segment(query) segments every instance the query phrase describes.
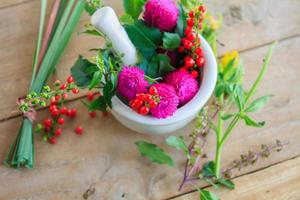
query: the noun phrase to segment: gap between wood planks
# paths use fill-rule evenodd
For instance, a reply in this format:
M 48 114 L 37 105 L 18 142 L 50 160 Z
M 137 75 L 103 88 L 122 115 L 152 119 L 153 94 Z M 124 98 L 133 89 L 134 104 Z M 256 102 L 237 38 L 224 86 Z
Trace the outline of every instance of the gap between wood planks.
M 276 40 L 272 41 L 270 41 L 259 45 L 243 49 L 239 50 L 240 53 L 246 53 L 246 52 L 254 50 L 258 48 L 265 47 L 271 44 Z M 0 123 L 8 120 L 16 118 L 22 116 L 22 112 L 21 114 L 20 112 L 15 114 L 9 114 L 9 116 L 4 118 L 0 119 Z M 282 38 L 277 40 L 279 43 L 282 42 L 299 37 L 300 37 L 300 34 L 296 34 L 294 35 Z M 85 95 L 81 95 L 83 96 L 76 97 L 66 101 L 66 103 L 72 102 L 78 100 L 84 99 L 87 96 Z M 38 108 L 37 111 L 40 111 L 48 108 L 50 106 L 46 106 L 48 107 Z M 219 54 L 218 59 L 222 57 L 224 55 L 220 55 Z M 18 111 L 15 110 L 11 112 L 13 113 L 14 112 L 18 112 Z M 31 0 L 29 1 L 33 1 L 35 0 Z
M 38 1 L 36 0 L 24 0 L 24 1 L 17 3 L 15 3 L 3 6 L 4 7 L 0 7 L 0 11 L 1 10 L 13 7 L 28 3 L 35 1 Z
M 230 179 L 233 180 L 233 181 L 241 177 L 257 173 L 257 172 L 265 170 L 270 168 L 281 164 L 295 159 L 300 158 L 300 154 L 297 154 L 299 155 L 283 160 L 282 160 L 278 162 L 261 168 L 251 171 L 248 172 L 243 174 L 238 175 Z M 184 196 L 198 191 L 195 189 L 184 193 L 163 199 L 164 200 L 170 200 L 175 199 L 179 197 L 184 197 Z M 209 188 L 212 186 L 210 185 L 206 185 L 208 186 L 200 187 L 200 189 L 204 189 Z M 281 150 L 284 151 L 284 148 Z

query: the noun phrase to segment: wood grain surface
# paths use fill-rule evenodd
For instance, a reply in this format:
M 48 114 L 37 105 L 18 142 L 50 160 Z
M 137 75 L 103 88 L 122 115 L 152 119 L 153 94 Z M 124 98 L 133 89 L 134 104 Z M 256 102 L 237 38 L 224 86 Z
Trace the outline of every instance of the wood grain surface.
M 218 193 L 222 199 L 252 199 L 276 199 L 300 199 L 299 180 L 299 158 L 289 160 L 300 155 L 300 88 L 300 70 L 299 66 L 300 30 L 300 0 L 290 0 L 283 1 L 275 0 L 231 0 L 224 2 L 216 0 L 208 1 L 209 8 L 222 14 L 224 18 L 224 27 L 220 35 L 220 42 L 226 45 L 219 47 L 222 55 L 226 49 L 243 50 L 242 57 L 246 67 L 245 83 L 248 88 L 255 78 L 262 64 L 262 59 L 268 48 L 268 43 L 276 39 L 281 40 L 274 53 L 272 61 L 258 93 L 275 95 L 267 107 L 255 115 L 255 119 L 267 121 L 266 127 L 259 129 L 249 128 L 240 123 L 230 141 L 225 144 L 222 162 L 223 167 L 250 149 L 254 150 L 259 148 L 261 143 L 272 144 L 277 139 L 290 142 L 281 152 L 272 154 L 270 158 L 261 160 L 256 165 L 234 173 L 237 189 L 233 191 L 222 190 Z M 74 122 L 70 121 L 65 125 L 63 134 L 59 139 L 58 144 L 54 146 L 43 142 L 39 136 L 35 136 L 36 155 L 37 167 L 33 170 L 13 170 L 0 165 L 0 199 L 83 199 L 83 195 L 88 189 L 96 191 L 87 199 L 164 199 L 182 195 L 180 199 L 197 199 L 197 193 L 183 194 L 194 190 L 193 186 L 187 185 L 180 193 L 177 189 L 182 177 L 184 156 L 164 144 L 165 136 L 157 137 L 137 134 L 119 124 L 112 116 L 104 117 L 99 113 L 96 119 L 91 120 L 84 106 L 78 100 L 69 103 L 71 107 L 77 107 L 80 114 Z M 39 1 L 33 0 L 25 1 L 16 0 L 12 1 L 0 1 L 0 57 L 2 61 L 0 67 L 0 93 L 4 95 L 0 99 L 0 119 L 5 119 L 16 108 L 14 99 L 25 94 L 30 80 L 32 54 L 37 32 L 39 9 Z M 103 44 L 96 38 L 75 33 L 55 76 L 64 79 L 69 73 L 69 68 L 79 54 L 89 55 L 87 49 Z M 169 152 L 174 157 L 176 168 L 151 164 L 138 154 L 134 142 L 141 139 L 156 143 Z M 0 159 L 3 160 L 10 144 L 16 136 L 21 116 L 0 122 Z M 214 154 L 214 135 L 209 135 L 205 151 L 210 159 Z M 73 130 L 76 124 L 83 124 L 86 132 L 81 136 L 75 135 Z M 193 130 L 194 124 L 192 123 L 183 129 L 173 134 L 177 135 L 187 135 Z M 120 1 L 113 0 L 108 2 L 121 13 Z M 78 27 L 78 33 L 88 20 L 88 16 L 84 15 Z M 39 111 L 39 121 L 46 115 L 46 111 Z M 202 187 L 207 187 L 206 183 L 198 183 Z M 290 170 L 281 171 L 285 168 Z

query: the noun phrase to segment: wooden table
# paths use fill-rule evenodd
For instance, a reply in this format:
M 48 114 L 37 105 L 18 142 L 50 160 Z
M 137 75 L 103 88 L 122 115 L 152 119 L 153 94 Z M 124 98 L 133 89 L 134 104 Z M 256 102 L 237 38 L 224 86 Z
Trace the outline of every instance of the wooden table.
M 257 119 L 267 121 L 266 127 L 259 129 L 252 129 L 240 124 L 230 140 L 226 143 L 223 154 L 222 165 L 226 166 L 233 160 L 249 150 L 259 149 L 261 143 L 270 144 L 277 139 L 290 142 L 281 152 L 272 154 L 268 159 L 260 160 L 256 165 L 235 172 L 233 180 L 236 184 L 236 190 L 231 191 L 224 189 L 215 192 L 222 198 L 230 200 L 237 199 L 252 199 L 300 200 L 300 93 L 300 0 L 230 0 L 226 1 L 210 0 L 208 4 L 210 10 L 221 13 L 224 18 L 224 25 L 219 38 L 224 45 L 219 47 L 220 56 L 227 50 L 239 50 L 246 66 L 245 82 L 247 87 L 255 79 L 269 45 L 274 40 L 279 40 L 279 44 L 274 53 L 272 61 L 258 94 L 274 94 L 275 96 L 265 109 L 256 115 Z M 121 125 L 113 118 L 100 115 L 91 121 L 87 112 L 78 99 L 69 103 L 69 106 L 78 108 L 80 114 L 74 122 L 68 122 L 57 145 L 51 145 L 42 141 L 40 137 L 35 137 L 36 157 L 36 166 L 34 170 L 23 169 L 19 170 L 9 169 L 4 166 L 0 166 L 0 199 L 52 199 L 83 199 L 83 194 L 89 189 L 96 189 L 89 199 L 198 199 L 198 195 L 193 186 L 187 185 L 180 193 L 177 189 L 181 179 L 185 157 L 175 150 L 167 147 L 164 143 L 165 136 L 155 137 L 134 133 Z M 1 62 L 0 85 L 0 160 L 4 159 L 10 144 L 14 140 L 21 121 L 21 116 L 11 112 L 16 110 L 15 98 L 26 94 L 31 74 L 31 62 L 37 34 L 40 1 L 36 0 L 0 0 L 0 58 Z M 70 67 L 79 54 L 90 55 L 87 50 L 101 45 L 102 41 L 89 36 L 75 34 L 55 74 L 55 78 L 64 79 L 69 73 Z M 141 139 L 156 143 L 170 152 L 175 159 L 176 168 L 151 164 L 139 156 L 134 142 Z M 210 134 L 205 149 L 210 159 L 214 156 L 214 136 Z M 73 133 L 74 124 L 84 124 L 85 134 L 80 137 Z M 174 134 L 179 135 L 188 135 L 193 129 L 193 123 Z M 116 0 L 107 0 L 120 14 L 122 10 L 120 1 Z M 82 30 L 82 25 L 88 21 L 88 16 L 84 15 L 78 27 L 78 31 Z M 39 120 L 47 113 L 39 110 Z M 207 187 L 207 183 L 198 183 L 201 188 Z

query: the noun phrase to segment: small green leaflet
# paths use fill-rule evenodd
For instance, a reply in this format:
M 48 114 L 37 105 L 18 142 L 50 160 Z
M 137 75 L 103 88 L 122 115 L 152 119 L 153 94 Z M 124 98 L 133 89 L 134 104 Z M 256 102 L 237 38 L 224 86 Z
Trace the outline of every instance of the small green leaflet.
M 188 147 L 185 143 L 183 139 L 180 137 L 173 136 L 169 136 L 166 140 L 166 143 L 170 146 L 174 147 L 179 150 L 183 150 L 186 155 L 190 154 L 189 153 Z
M 222 120 L 227 120 L 231 118 L 237 114 L 226 114 L 222 116 Z
M 213 193 L 207 190 L 201 190 L 199 191 L 200 195 L 200 200 L 219 200 L 219 198 Z
M 90 104 L 86 104 L 86 103 L 84 104 L 88 107 L 89 111 L 101 110 L 99 111 L 105 112 L 107 110 L 107 106 L 105 97 L 103 96 L 101 96 L 95 100 Z
M 218 178 L 218 183 L 230 189 L 235 189 L 235 185 L 231 180 L 223 179 L 225 178 L 220 178 L 219 180 Z
M 131 15 L 130 15 L 126 13 L 119 18 L 119 19 L 122 24 L 127 24 L 131 25 L 134 24 L 134 20 Z
M 141 155 L 147 157 L 151 162 L 161 164 L 166 164 L 170 166 L 174 166 L 173 159 L 160 148 L 157 145 L 145 142 L 146 141 L 138 141 L 134 143 L 136 144 Z
M 93 77 L 88 87 L 89 89 L 90 90 L 95 87 L 101 82 L 102 76 L 101 72 L 100 71 L 96 71 L 93 75 Z
M 264 120 L 263 122 L 257 122 L 252 119 L 248 116 L 247 115 L 243 115 L 242 117 L 244 120 L 246 124 L 246 125 L 254 127 L 263 127 L 265 124 Z
M 179 16 L 177 20 L 177 32 L 182 36 L 184 36 L 184 30 L 187 25 L 186 22 L 186 15 L 183 8 L 182 4 L 179 4 L 178 6 L 179 8 L 179 12 L 180 10 Z
M 253 101 L 245 110 L 245 112 L 255 112 L 261 109 L 272 97 L 272 95 L 265 95 L 267 96 L 263 96 Z
M 180 36 L 176 33 L 171 33 L 165 32 L 163 36 L 163 47 L 166 49 L 174 49 L 178 48 L 181 42 L 181 40 Z
M 125 10 L 127 14 L 131 15 L 134 19 L 137 19 L 142 11 L 142 9 L 146 1 L 147 0 L 123 0 L 123 5 Z
M 210 161 L 208 162 L 203 165 L 202 174 L 204 177 L 208 178 L 213 177 L 215 176 L 214 171 L 215 167 L 215 163 L 212 161 Z

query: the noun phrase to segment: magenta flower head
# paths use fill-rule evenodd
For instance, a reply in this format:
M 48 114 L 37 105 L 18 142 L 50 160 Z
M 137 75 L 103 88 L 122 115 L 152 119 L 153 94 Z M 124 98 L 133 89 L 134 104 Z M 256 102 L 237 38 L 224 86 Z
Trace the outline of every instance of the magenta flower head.
M 147 92 L 148 83 L 145 79 L 145 76 L 144 71 L 137 67 L 133 66 L 134 67 L 129 67 L 125 66 L 121 71 L 119 74 L 117 85 L 117 92 L 128 100 L 131 100 L 135 98 L 137 93 L 142 93 Z
M 199 88 L 198 86 L 198 82 L 189 74 L 188 73 L 183 71 L 178 70 L 173 72 L 172 71 L 169 75 L 168 73 L 164 79 L 164 82 L 171 85 L 175 88 L 177 95 L 179 98 L 179 105 L 183 105 L 185 104 L 193 98 L 196 94 Z
M 173 30 L 175 27 L 177 23 L 177 19 L 179 14 L 179 11 L 175 3 L 171 0 L 148 0 L 146 4 L 145 5 L 144 19 L 147 24 L 151 26 L 157 27 L 161 31 L 169 32 Z
M 167 118 L 168 116 L 172 116 L 176 111 L 179 104 L 179 100 L 175 90 L 174 87 L 168 84 L 162 83 L 157 84 L 151 85 L 154 86 L 157 90 L 158 95 L 160 99 L 160 100 L 157 106 L 156 107 L 151 109 L 150 111 L 152 115 L 153 116 L 157 118 Z

